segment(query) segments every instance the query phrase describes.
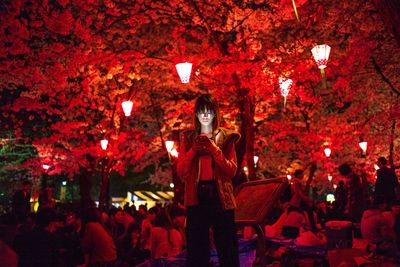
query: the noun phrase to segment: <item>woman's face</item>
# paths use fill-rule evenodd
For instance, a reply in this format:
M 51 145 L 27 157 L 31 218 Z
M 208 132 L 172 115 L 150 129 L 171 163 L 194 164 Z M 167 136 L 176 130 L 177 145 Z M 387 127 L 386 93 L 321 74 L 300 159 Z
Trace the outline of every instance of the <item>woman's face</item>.
M 201 111 L 196 113 L 197 118 L 202 126 L 210 126 L 212 123 L 215 116 L 215 112 L 212 110 L 205 108 L 205 109 Z

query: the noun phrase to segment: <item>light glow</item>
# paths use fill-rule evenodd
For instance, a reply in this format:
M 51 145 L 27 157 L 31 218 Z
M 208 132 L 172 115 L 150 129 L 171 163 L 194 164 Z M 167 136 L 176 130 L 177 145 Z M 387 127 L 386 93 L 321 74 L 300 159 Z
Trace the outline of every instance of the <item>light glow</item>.
M 334 194 L 327 194 L 326 199 L 326 201 L 331 203 L 331 204 L 335 201 L 335 197 Z
M 51 167 L 50 166 L 46 164 L 42 164 L 42 168 L 45 170 L 47 170 Z
M 254 156 L 254 164 L 258 164 L 257 163 L 259 159 L 259 157 L 258 156 Z

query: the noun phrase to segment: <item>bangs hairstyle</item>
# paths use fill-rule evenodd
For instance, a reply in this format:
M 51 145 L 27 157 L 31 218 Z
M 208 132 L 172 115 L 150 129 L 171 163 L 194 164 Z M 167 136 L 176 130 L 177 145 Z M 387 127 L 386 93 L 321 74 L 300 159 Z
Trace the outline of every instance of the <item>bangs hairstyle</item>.
M 215 113 L 212 125 L 213 129 L 214 130 L 218 128 L 220 116 L 219 111 L 218 105 L 214 97 L 213 97 L 209 94 L 205 94 L 198 97 L 195 104 L 194 122 L 196 133 L 200 134 L 201 129 L 201 125 L 197 117 L 197 113 L 198 113 L 205 110 L 206 109 L 211 110 Z

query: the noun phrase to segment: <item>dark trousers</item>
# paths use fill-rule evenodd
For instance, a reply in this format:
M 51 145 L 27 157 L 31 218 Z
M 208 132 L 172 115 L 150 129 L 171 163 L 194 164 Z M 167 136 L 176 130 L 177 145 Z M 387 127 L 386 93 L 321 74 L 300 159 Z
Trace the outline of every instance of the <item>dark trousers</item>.
M 238 244 L 236 233 L 236 226 L 234 220 L 234 210 L 224 210 L 221 208 L 219 203 L 212 203 L 208 204 L 200 204 L 196 206 L 187 207 L 187 262 L 187 267 L 209 267 L 210 249 L 210 239 L 209 230 L 212 226 L 213 233 L 213 237 L 216 247 L 218 255 L 220 267 L 240 267 L 239 261 Z

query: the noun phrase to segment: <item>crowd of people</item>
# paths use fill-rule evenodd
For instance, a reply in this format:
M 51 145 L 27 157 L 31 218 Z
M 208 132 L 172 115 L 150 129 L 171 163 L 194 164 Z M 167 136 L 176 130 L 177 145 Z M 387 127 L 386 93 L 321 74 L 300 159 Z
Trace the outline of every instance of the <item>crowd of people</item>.
M 184 208 L 175 206 L 162 207 L 160 204 L 149 209 L 144 205 L 140 205 L 138 210 L 133 206 L 126 204 L 123 209 L 114 207 L 107 211 L 100 211 L 95 207 L 77 211 L 65 209 L 60 206 L 39 208 L 38 213 L 32 213 L 27 210 L 23 213 L 14 209 L 12 212 L 1 217 L 0 243 L 1 249 L 0 262 L 8 263 L 4 266 L 34 267 L 38 266 L 47 267 L 103 266 L 122 267 L 135 266 L 147 260 L 176 256 L 186 247 L 185 240 L 184 227 L 186 215 Z

